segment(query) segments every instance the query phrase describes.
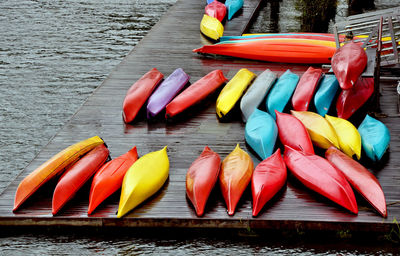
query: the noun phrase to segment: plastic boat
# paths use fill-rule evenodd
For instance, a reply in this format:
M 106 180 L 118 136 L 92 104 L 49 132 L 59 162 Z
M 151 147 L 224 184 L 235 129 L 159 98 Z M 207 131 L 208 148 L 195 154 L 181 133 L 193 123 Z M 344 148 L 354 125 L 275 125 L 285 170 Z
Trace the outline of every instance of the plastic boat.
M 316 92 L 314 98 L 314 104 L 316 108 L 317 113 L 323 116 L 329 111 L 330 107 L 339 87 L 339 84 L 335 76 L 330 74 L 325 74 L 327 75 L 324 75 Z
M 294 93 L 292 97 L 292 105 L 295 111 L 307 111 L 315 91 L 322 75 L 322 69 L 312 68 L 314 67 L 309 67 L 307 71 L 302 75 L 298 83 Z
M 15 195 L 14 206 L 13 211 L 15 211 L 36 191 L 44 184 L 51 179 L 57 175 L 62 173 L 66 168 L 75 162 L 83 155 L 94 148 L 104 143 L 104 141 L 99 136 L 94 136 L 94 137 L 87 139 L 70 146 L 58 153 L 41 165 L 21 181 L 18 187 Z
M 214 40 L 218 40 L 223 34 L 224 30 L 224 28 L 220 21 L 217 18 L 211 17 L 206 14 L 204 14 L 200 24 L 200 31 L 206 36 Z
M 201 154 L 191 165 L 186 175 L 186 194 L 192 203 L 195 208 L 197 216 L 202 216 L 204 213 L 205 206 L 212 190 L 215 184 L 218 179 L 219 174 L 221 165 L 221 160 L 219 155 L 206 146 Z
M 101 144 L 92 150 L 84 156 L 71 167 L 62 175 L 57 184 L 54 191 L 52 201 L 52 214 L 56 215 L 67 202 L 74 197 L 74 196 L 78 191 L 99 169 L 103 165 L 107 159 L 109 155 L 109 151 L 105 145 Z
M 227 11 L 226 6 L 222 3 L 218 1 L 213 1 L 213 2 L 208 4 L 205 8 L 205 14 L 211 17 L 213 17 L 217 19 L 221 22 L 223 21 L 226 15 Z
M 95 209 L 107 198 L 119 189 L 121 188 L 122 182 L 125 175 L 128 170 L 138 158 L 137 151 L 136 147 L 134 147 L 126 153 L 108 162 L 100 168 L 98 172 L 94 176 L 90 191 L 89 200 L 88 215 L 92 214 Z
M 242 8 L 244 4 L 244 0 L 226 0 L 225 3 L 228 13 L 228 20 L 231 20 L 235 14 L 236 13 Z

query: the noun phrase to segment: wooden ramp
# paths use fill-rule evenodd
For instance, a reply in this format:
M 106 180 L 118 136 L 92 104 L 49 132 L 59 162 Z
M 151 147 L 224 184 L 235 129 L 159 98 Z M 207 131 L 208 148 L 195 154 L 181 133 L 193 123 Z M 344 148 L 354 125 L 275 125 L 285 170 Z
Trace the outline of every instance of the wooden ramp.
M 393 84 L 383 84 L 382 109 L 389 116 L 381 120 L 389 127 L 392 136 L 391 147 L 382 164 L 378 166 L 366 163 L 377 176 L 382 185 L 388 204 L 388 219 L 383 219 L 363 200 L 359 198 L 360 211 L 358 215 L 354 215 L 307 189 L 290 176 L 287 186 L 274 200 L 268 203 L 257 219 L 251 216 L 251 196 L 248 190 L 244 195 L 238 206 L 234 216 L 227 216 L 225 205 L 218 189 L 214 191 L 208 203 L 204 217 L 196 217 L 194 210 L 185 197 L 185 175 L 190 165 L 207 145 L 220 154 L 222 158 L 226 157 L 239 142 L 243 149 L 247 148 L 244 141 L 244 125 L 239 119 L 226 123 L 219 123 L 215 114 L 215 97 L 179 120 L 172 122 L 159 120 L 149 123 L 143 120 L 131 125 L 124 125 L 121 114 L 121 106 L 126 92 L 131 85 L 147 71 L 155 67 L 167 76 L 180 66 L 190 75 L 192 83 L 214 69 L 221 69 L 230 80 L 240 68 L 245 67 L 257 73 L 269 68 L 280 75 L 288 68 L 299 74 L 303 73 L 309 66 L 276 64 L 227 58 L 210 59 L 194 54 L 192 50 L 208 42 L 199 32 L 199 23 L 202 17 L 205 1 L 191 0 L 179 0 L 149 33 L 111 73 L 107 79 L 95 91 L 72 118 L 0 196 L 0 226 L 77 226 L 100 227 L 170 227 L 193 228 L 252 228 L 290 230 L 338 230 L 388 232 L 397 225 L 392 220 L 400 218 L 400 178 L 399 165 L 400 125 L 398 117 L 390 114 L 397 112 L 395 90 Z M 54 218 L 51 214 L 51 200 L 54 183 L 46 186 L 35 194 L 16 214 L 12 213 L 14 195 L 19 182 L 28 174 L 53 155 L 71 144 L 95 135 L 100 135 L 106 142 L 114 159 L 136 145 L 140 156 L 168 145 L 170 164 L 170 177 L 161 191 L 125 217 L 120 219 L 116 218 L 119 194 L 115 194 L 108 200 L 91 216 L 87 217 L 88 195 L 88 186 Z M 226 25 L 226 35 L 240 34 L 245 28 L 254 10 L 259 5 L 259 0 L 247 0 L 243 11 Z M 252 153 L 255 165 L 260 162 Z

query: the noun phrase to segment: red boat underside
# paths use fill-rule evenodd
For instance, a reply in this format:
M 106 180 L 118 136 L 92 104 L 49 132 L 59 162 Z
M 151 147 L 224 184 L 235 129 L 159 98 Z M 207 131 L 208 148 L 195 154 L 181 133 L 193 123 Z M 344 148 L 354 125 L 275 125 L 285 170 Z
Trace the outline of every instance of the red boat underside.
M 304 153 L 293 149 L 285 145 L 284 159 L 287 166 L 291 171 L 295 177 L 307 187 L 312 190 L 324 196 L 355 214 L 359 213 L 355 197 L 352 189 L 346 179 L 345 176 L 334 167 L 325 159 L 319 156 Z
M 330 163 L 343 173 L 348 181 L 356 191 L 358 191 L 383 217 L 387 218 L 387 210 L 385 197 L 379 182 L 374 175 L 370 172 L 363 166 L 359 163 L 340 151 L 336 147 L 331 147 L 325 152 L 325 156 Z
M 218 19 L 221 23 L 225 17 L 227 12 L 225 4 L 215 0 L 216 1 L 214 1 L 206 6 L 205 9 L 205 14 L 211 17 Z
M 287 173 L 286 166 L 283 159 L 281 155 L 280 148 L 274 154 L 269 157 L 258 164 L 253 173 L 251 185 L 252 190 L 253 204 L 253 210 L 252 215 L 257 216 L 266 203 L 283 187 L 286 181 L 287 177 Z
M 53 194 L 52 205 L 52 213 L 53 215 L 57 214 L 62 207 L 70 200 L 85 183 L 87 181 L 93 176 L 100 167 L 104 164 L 108 157 L 109 151 L 104 144 L 103 144 L 93 149 L 78 161 L 63 174 L 59 180 L 56 186 Z
M 188 171 L 186 177 L 186 193 L 188 197 L 194 206 L 198 216 L 202 216 L 209 196 L 218 178 L 219 173 L 221 164 L 221 160 L 219 155 L 206 146 L 200 156 L 193 162 Z
M 95 175 L 93 179 L 90 191 L 89 201 L 88 214 L 92 214 L 95 209 L 107 198 L 119 189 L 121 188 L 124 176 L 128 170 L 134 163 L 138 157 L 136 146 L 130 150 L 126 153 L 114 159 L 102 166 L 98 172 Z
M 310 66 L 307 71 L 302 75 L 298 83 L 294 93 L 292 97 L 292 105 L 295 111 L 307 111 L 309 107 L 310 103 L 318 84 L 322 74 L 322 69 L 316 69 Z

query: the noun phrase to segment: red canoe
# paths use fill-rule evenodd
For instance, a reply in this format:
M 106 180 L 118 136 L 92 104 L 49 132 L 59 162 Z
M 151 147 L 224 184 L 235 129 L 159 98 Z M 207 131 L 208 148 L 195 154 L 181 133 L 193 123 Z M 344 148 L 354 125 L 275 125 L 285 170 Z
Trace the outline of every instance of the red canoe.
M 176 115 L 182 112 L 188 108 L 203 100 L 217 89 L 227 81 L 223 74 L 222 70 L 214 70 L 202 78 L 191 85 L 171 101 L 166 107 L 166 118 L 174 117 Z
M 102 166 L 98 172 L 95 175 L 93 179 L 90 191 L 88 213 L 89 215 L 107 198 L 115 192 L 121 187 L 123 179 L 125 174 L 137 159 L 138 157 L 136 146 L 130 150 L 126 153 L 114 159 Z
M 284 159 L 287 166 L 296 178 L 302 182 L 308 188 L 324 196 L 347 209 L 356 215 L 358 213 L 358 209 L 355 197 L 351 187 L 343 174 L 334 167 L 325 159 L 319 156 L 309 154 L 295 150 L 285 145 Z
M 292 105 L 295 111 L 307 111 L 309 107 L 310 102 L 313 96 L 318 84 L 322 74 L 322 69 L 316 69 L 310 66 L 307 71 L 302 75 L 298 83 L 294 93 L 292 97 Z
M 71 199 L 72 199 L 77 192 L 96 172 L 105 162 L 109 155 L 109 151 L 103 143 L 102 145 L 98 146 L 91 151 L 83 157 L 78 161 L 63 174 L 59 180 L 56 186 L 53 194 L 52 205 L 52 213 L 53 215 L 57 214 L 62 207 Z
M 209 196 L 218 178 L 219 172 L 220 172 L 221 160 L 219 155 L 206 146 L 201 154 L 191 165 L 187 173 L 186 178 L 186 193 L 188 197 L 194 206 L 198 216 L 202 216 L 204 213 L 204 209 Z
M 340 151 L 336 147 L 331 147 L 325 152 L 325 156 L 330 163 L 343 173 L 348 181 L 356 191 L 358 191 L 385 219 L 387 216 L 387 210 L 385 197 L 379 182 L 373 174 L 369 172 L 366 168 L 359 163 Z
M 225 4 L 222 3 L 218 1 L 213 1 L 213 2 L 205 6 L 205 14 L 211 17 L 213 17 L 217 19 L 221 22 L 222 22 L 227 12 Z
M 234 150 L 223 160 L 219 177 L 219 182 L 222 194 L 226 203 L 228 210 L 228 215 L 233 215 L 236 207 L 242 195 L 249 183 L 250 183 L 253 171 L 253 162 L 250 156 L 244 151 L 240 148 L 238 144 Z
M 253 210 L 252 215 L 257 216 L 265 204 L 282 188 L 286 181 L 287 175 L 286 166 L 283 159 L 281 155 L 280 148 L 274 154 L 269 157 L 258 164 L 253 173 L 251 185 L 252 190 L 253 204 Z
M 142 107 L 153 91 L 161 81 L 163 78 L 163 74 L 159 72 L 156 68 L 154 68 L 148 72 L 144 75 L 135 83 L 131 86 L 126 95 L 123 104 L 123 117 L 125 122 L 128 123 L 132 122 L 135 118 L 139 111 Z
M 340 118 L 346 119 L 350 118 L 353 113 L 358 109 L 370 98 L 374 91 L 374 78 L 364 78 L 360 77 L 357 81 L 353 88 L 346 90 L 342 90 L 337 100 L 336 107 L 337 112 L 337 116 Z
M 338 81 L 341 88 L 345 90 L 352 88 L 366 67 L 368 59 L 364 49 L 359 45 L 353 42 L 350 42 L 341 47 L 337 50 L 333 56 L 331 61 L 332 69 Z
M 302 122 L 294 116 L 292 115 L 275 111 L 276 115 L 276 121 L 278 128 L 279 137 L 282 144 L 290 147 L 297 150 L 303 151 L 309 154 L 314 154 L 314 151 L 311 139 L 307 130 Z

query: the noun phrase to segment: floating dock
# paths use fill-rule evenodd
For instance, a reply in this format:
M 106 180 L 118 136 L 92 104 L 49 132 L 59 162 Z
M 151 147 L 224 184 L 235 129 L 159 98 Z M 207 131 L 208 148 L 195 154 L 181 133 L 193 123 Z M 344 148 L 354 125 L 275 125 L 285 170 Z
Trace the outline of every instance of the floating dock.
M 332 231 L 336 230 L 388 232 L 397 227 L 395 221 L 400 219 L 400 126 L 397 102 L 396 85 L 392 82 L 381 81 L 381 110 L 387 116 L 379 119 L 389 127 L 391 135 L 390 149 L 380 166 L 366 165 L 378 178 L 385 194 L 388 208 L 388 218 L 382 218 L 361 198 L 357 198 L 360 213 L 356 216 L 306 188 L 289 175 L 287 187 L 265 206 L 258 217 L 252 217 L 251 192 L 246 191 L 233 216 L 228 216 L 225 204 L 218 188 L 213 191 L 208 203 L 203 217 L 197 217 L 193 208 L 185 196 L 185 176 L 189 167 L 207 145 L 224 158 L 233 150 L 237 143 L 249 151 L 244 142 L 244 124 L 238 119 L 223 124 L 217 120 L 215 112 L 215 99 L 211 99 L 194 111 L 179 119 L 171 122 L 160 120 L 149 122 L 143 119 L 133 124 L 125 125 L 122 118 L 122 102 L 129 87 L 147 71 L 155 67 L 167 76 L 177 68 L 182 67 L 191 77 L 190 82 L 194 82 L 213 70 L 221 69 L 227 78 L 231 79 L 239 69 L 246 68 L 258 73 L 268 68 L 280 75 L 288 68 L 301 75 L 309 66 L 270 63 L 228 58 L 208 58 L 192 53 L 192 50 L 210 42 L 199 33 L 199 25 L 204 11 L 205 1 L 191 0 L 179 0 L 110 74 L 51 141 L 41 151 L 26 168 L 4 191 L 0 196 L 0 226 L 21 227 L 43 226 L 48 227 L 73 226 L 98 227 L 146 227 L 213 228 Z M 163 188 L 155 195 L 123 218 L 116 218 L 119 196 L 115 194 L 99 207 L 92 216 L 87 216 L 88 198 L 88 187 L 84 188 L 57 216 L 53 217 L 51 213 L 51 201 L 54 183 L 50 183 L 40 190 L 15 213 L 12 212 L 15 192 L 20 181 L 50 157 L 70 145 L 96 135 L 101 136 L 107 144 L 114 159 L 136 145 L 140 156 L 168 145 L 168 154 L 170 162 L 170 176 Z M 239 35 L 247 29 L 249 22 L 259 6 L 260 0 L 246 0 L 244 10 L 225 25 L 225 35 Z M 261 162 L 250 152 L 255 164 Z

